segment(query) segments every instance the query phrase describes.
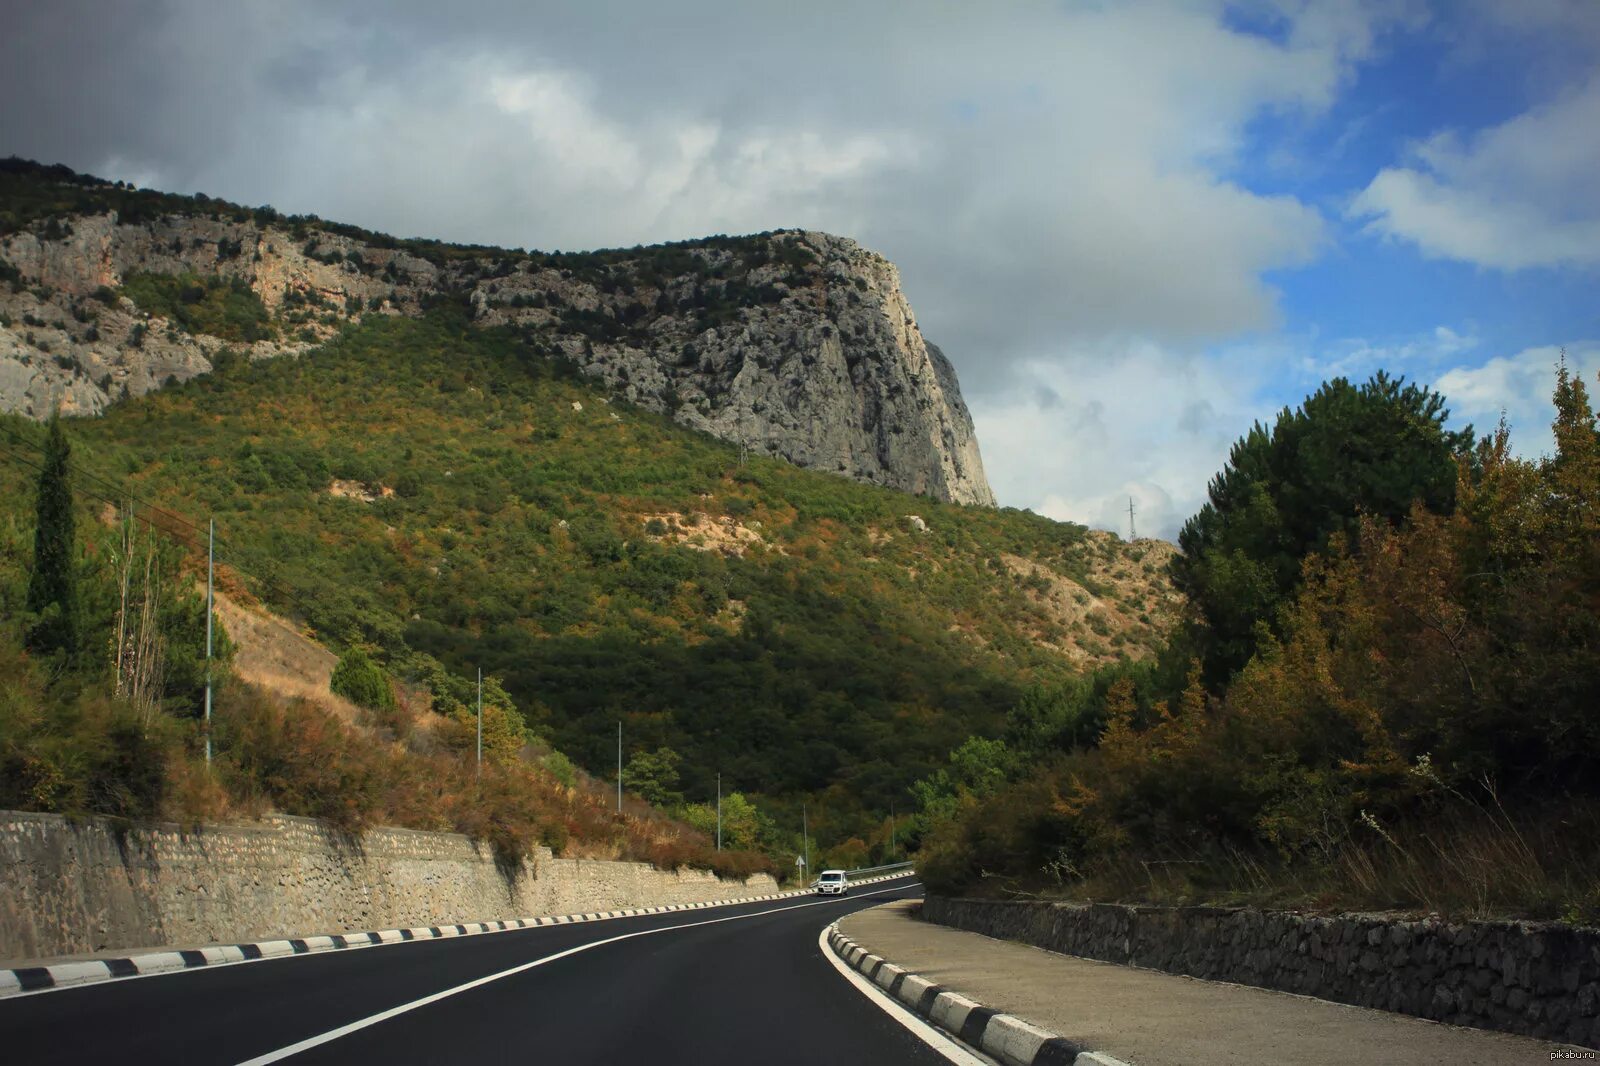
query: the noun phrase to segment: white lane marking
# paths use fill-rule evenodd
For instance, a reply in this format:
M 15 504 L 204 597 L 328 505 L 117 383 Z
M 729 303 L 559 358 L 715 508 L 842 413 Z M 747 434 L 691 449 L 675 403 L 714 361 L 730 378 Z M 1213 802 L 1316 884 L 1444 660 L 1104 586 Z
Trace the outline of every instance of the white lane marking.
M 629 933 L 576 946 L 394 1007 L 243 1062 L 238 1066 L 265 1066 L 379 1023 L 439 1001 L 591 949 L 629 939 L 709 925 L 763 917 L 790 910 L 826 905 L 841 901 L 834 899 L 822 900 L 776 908 L 752 914 L 736 915 Z M 915 884 L 897 886 L 858 894 L 866 896 L 902 891 Z M 980 1060 L 970 1059 L 957 1061 L 976 1063 Z
M 963 1045 L 957 1043 L 888 996 L 864 976 L 846 964 L 828 943 L 828 933 L 831 926 L 825 926 L 819 935 L 818 943 L 824 957 L 865 996 L 922 1041 L 948 1061 L 963 1066 L 992 1066 L 994 1060 L 977 1056 Z

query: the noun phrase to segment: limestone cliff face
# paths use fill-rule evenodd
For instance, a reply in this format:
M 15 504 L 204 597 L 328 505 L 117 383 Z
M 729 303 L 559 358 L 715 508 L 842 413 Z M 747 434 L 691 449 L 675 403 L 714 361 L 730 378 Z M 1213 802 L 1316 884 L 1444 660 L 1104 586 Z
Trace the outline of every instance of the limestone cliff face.
M 606 291 L 617 275 L 638 278 L 643 261 L 623 263 L 598 284 L 567 277 L 553 267 L 516 273 L 477 285 L 473 297 L 484 320 L 552 328 L 573 317 L 564 309 L 575 307 L 604 318 L 625 319 L 637 308 L 669 308 L 626 337 L 597 339 L 569 333 L 558 342 L 586 373 L 604 380 L 617 395 L 652 409 L 671 413 L 678 422 L 808 467 L 962 504 L 995 504 L 953 368 L 938 349 L 923 339 L 892 263 L 844 238 L 806 231 L 759 238 L 756 246 L 691 248 L 697 269 L 642 286 Z M 700 305 L 724 300 L 734 290 L 733 309 L 707 319 Z
M 320 344 L 348 321 L 372 314 L 415 314 L 439 298 L 463 300 L 481 325 L 516 327 L 543 352 L 567 357 L 618 396 L 722 438 L 800 465 L 947 501 L 988 506 L 994 503 L 954 370 L 938 348 L 923 338 L 892 263 L 845 238 L 795 231 L 614 252 L 548 256 L 480 249 L 409 248 L 371 234 L 364 239 L 309 223 L 258 222 L 234 208 L 232 212 L 178 212 L 124 224 L 113 210 L 41 221 L 0 237 L 0 324 L 0 409 L 44 417 L 56 404 L 69 414 L 95 414 L 112 401 L 208 372 L 225 348 L 255 359 L 297 354 Z M 236 279 L 254 291 L 275 321 L 278 337 L 244 346 L 184 330 L 115 293 L 133 272 Z

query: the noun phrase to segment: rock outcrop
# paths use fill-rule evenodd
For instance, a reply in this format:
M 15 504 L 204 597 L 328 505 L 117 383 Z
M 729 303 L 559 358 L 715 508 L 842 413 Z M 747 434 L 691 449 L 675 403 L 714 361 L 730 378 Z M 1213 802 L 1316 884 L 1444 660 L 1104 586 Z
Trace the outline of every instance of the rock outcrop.
M 620 322 L 638 308 L 672 307 L 650 319 L 642 333 L 620 339 L 569 334 L 559 341 L 564 353 L 618 395 L 641 406 L 670 413 L 681 423 L 807 467 L 959 503 L 994 505 L 971 424 L 952 366 L 921 334 L 892 264 L 848 239 L 808 231 L 752 239 L 752 248 L 689 248 L 703 268 L 628 291 L 568 278 L 556 268 L 520 271 L 474 287 L 473 298 L 483 320 L 559 329 L 570 308 Z M 695 312 L 732 288 L 739 295 L 726 320 L 709 322 Z M 766 244 L 778 245 L 780 255 L 807 263 L 802 272 L 767 258 Z M 644 259 L 623 264 L 620 273 L 636 272 Z
M 427 245 L 195 199 L 191 208 L 126 222 L 112 209 L 40 218 L 0 238 L 0 372 L 0 408 L 42 418 L 57 404 L 67 413 L 93 415 L 113 401 L 208 372 L 224 351 L 255 359 L 304 352 L 334 335 L 345 322 L 373 314 L 416 314 L 442 300 L 460 300 L 480 325 L 514 327 L 543 353 L 567 358 L 617 396 L 715 436 L 800 465 L 947 501 L 985 505 L 995 503 L 954 370 L 941 351 L 923 338 L 893 264 L 850 240 L 821 233 L 793 231 L 612 252 L 548 255 Z M 182 327 L 118 295 L 133 274 L 201 277 L 247 286 L 270 318 L 275 338 L 233 343 Z M 93 204 L 93 188 L 79 181 L 73 191 Z

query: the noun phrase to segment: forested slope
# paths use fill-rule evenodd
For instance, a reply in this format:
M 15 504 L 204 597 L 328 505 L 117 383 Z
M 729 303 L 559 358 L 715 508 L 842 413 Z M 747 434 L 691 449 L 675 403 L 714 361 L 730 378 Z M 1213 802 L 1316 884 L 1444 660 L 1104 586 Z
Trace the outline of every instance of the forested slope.
M 223 359 L 213 374 L 110 407 L 103 418 L 67 423 L 83 485 L 109 499 L 127 498 L 194 551 L 205 519 L 216 518 L 224 584 L 298 620 L 335 649 L 364 648 L 396 682 L 440 691 L 483 668 L 534 732 L 601 775 L 613 764 L 619 719 L 629 754 L 675 753 L 678 781 L 640 783 L 662 801 L 709 799 L 719 772 L 725 789 L 755 794 L 775 825 L 797 820 L 799 799 L 809 795 L 824 843 L 884 835 L 882 816 L 965 735 L 998 732 L 1007 710 L 1028 690 L 1061 682 L 1091 665 L 1147 657 L 1173 621 L 1176 600 L 1164 571 L 1171 546 L 1121 540 L 1023 512 L 961 507 L 802 470 L 774 458 L 741 458 L 736 448 L 605 396 L 512 330 L 470 326 L 465 310 L 443 306 L 419 318 L 377 317 L 298 359 Z M 30 522 L 29 469 L 7 464 L 6 507 L 15 530 Z M 39 447 L 41 428 L 14 418 L 1 427 L 8 448 L 25 455 Z M 83 527 L 93 532 L 106 506 L 87 503 Z

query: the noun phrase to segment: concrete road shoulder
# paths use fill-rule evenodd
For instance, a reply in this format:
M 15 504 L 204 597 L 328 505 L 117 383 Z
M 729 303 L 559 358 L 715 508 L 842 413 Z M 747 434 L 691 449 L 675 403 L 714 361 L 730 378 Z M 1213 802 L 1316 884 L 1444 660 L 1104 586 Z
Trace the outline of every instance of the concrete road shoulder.
M 1381 1063 L 1387 1066 L 1491 1066 L 1515 1062 L 1571 1061 L 1597 1057 L 1591 1051 L 1522 1037 L 1459 1027 L 1300 996 L 1081 959 L 921 921 L 915 915 L 917 902 L 903 901 L 858 912 L 841 919 L 829 940 L 843 959 L 913 1010 L 983 1053 L 1007 1064 L 1068 1063 L 1078 1066 L 1119 1061 L 1140 1066 L 1200 1066 L 1207 1063 L 1270 1066 L 1349 1066 L 1353 1063 Z

